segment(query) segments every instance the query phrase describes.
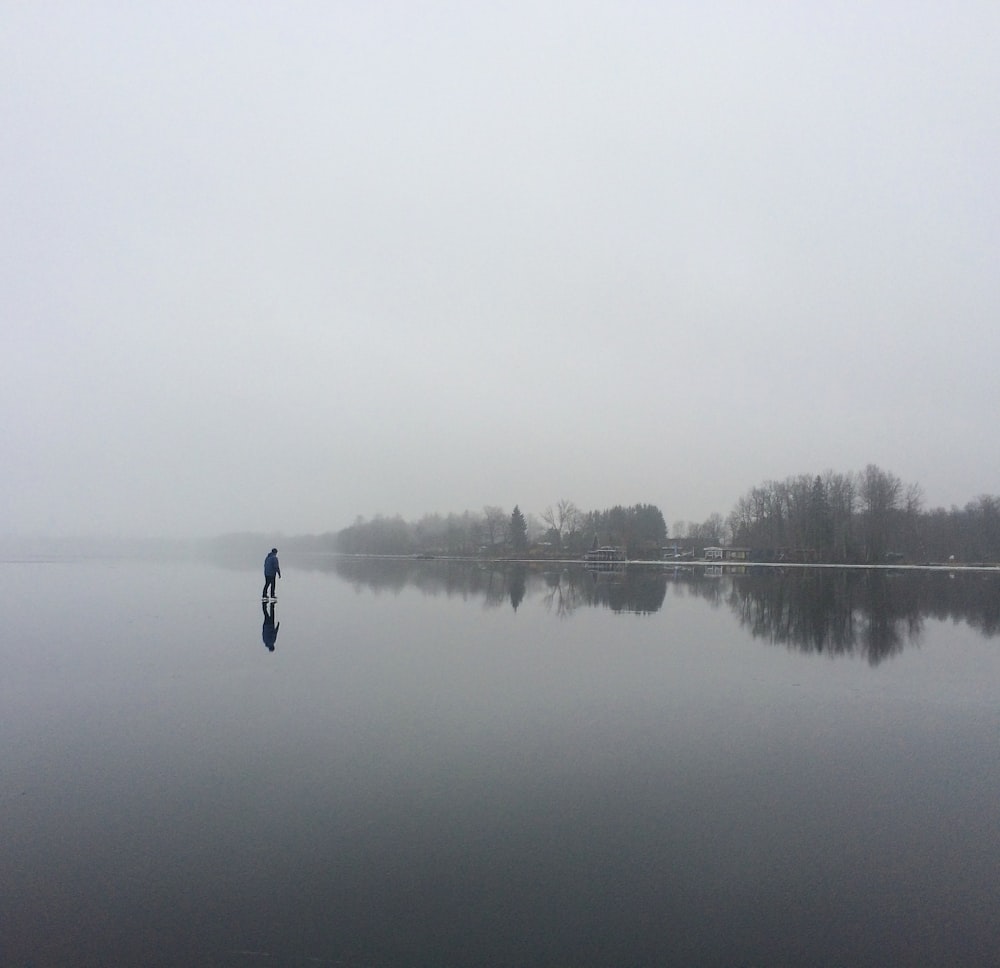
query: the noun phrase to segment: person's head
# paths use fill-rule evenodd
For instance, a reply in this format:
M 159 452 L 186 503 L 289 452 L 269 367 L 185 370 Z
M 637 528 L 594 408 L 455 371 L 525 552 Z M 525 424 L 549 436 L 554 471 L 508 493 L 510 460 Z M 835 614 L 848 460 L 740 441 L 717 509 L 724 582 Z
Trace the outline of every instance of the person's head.
M 277 548 L 272 548 L 271 551 L 272 554 L 277 554 Z

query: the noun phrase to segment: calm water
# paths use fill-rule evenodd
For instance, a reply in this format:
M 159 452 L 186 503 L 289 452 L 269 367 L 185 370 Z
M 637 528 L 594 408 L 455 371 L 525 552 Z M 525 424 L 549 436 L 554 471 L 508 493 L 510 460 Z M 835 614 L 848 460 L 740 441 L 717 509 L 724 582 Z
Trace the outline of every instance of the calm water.
M 495 570 L 445 563 L 283 558 L 273 652 L 261 606 L 259 565 L 77 561 L 6 562 L 0 570 L 8 594 L 0 657 L 0 965 L 334 965 L 785 966 L 985 965 L 1000 963 L 996 916 L 1000 860 L 1000 576 L 971 573 L 764 572 L 744 574 Z

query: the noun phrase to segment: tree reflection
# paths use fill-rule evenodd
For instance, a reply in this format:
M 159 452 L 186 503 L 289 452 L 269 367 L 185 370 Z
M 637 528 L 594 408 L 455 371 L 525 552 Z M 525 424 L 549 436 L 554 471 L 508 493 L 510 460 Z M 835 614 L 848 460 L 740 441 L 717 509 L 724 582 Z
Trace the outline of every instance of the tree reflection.
M 523 565 L 513 565 L 509 577 L 509 595 L 512 608 L 516 611 L 523 600 L 526 592 L 526 570 Z
M 487 607 L 494 608 L 509 602 L 515 611 L 526 598 L 540 597 L 546 608 L 561 616 L 567 616 L 581 606 L 606 607 L 617 612 L 654 613 L 663 606 L 669 574 L 664 569 L 628 567 L 616 563 L 607 569 L 558 566 L 548 563 L 528 564 L 521 562 L 477 562 L 459 559 L 425 559 L 327 556 L 310 562 L 314 567 L 335 572 L 357 589 L 367 588 L 373 591 L 398 593 L 409 585 L 428 595 L 459 595 L 465 598 L 482 597 Z
M 409 586 L 425 594 L 480 598 L 488 609 L 510 605 L 515 611 L 534 599 L 555 615 L 566 618 L 582 607 L 601 607 L 618 613 L 653 614 L 663 607 L 668 586 L 673 594 L 697 596 L 714 608 L 728 607 L 753 637 L 815 654 L 859 655 L 875 666 L 919 639 L 927 619 L 966 623 L 986 636 L 1000 635 L 1000 573 L 982 572 L 791 567 L 786 569 L 746 566 L 637 566 L 615 563 L 596 568 L 552 563 L 484 562 L 455 559 L 428 560 L 329 556 L 316 561 L 314 566 L 334 571 L 357 589 L 398 593 Z
M 586 602 L 581 593 L 580 583 L 573 580 L 573 572 L 568 569 L 558 571 L 549 572 L 544 575 L 545 589 L 542 594 L 542 602 L 546 609 L 555 613 L 560 617 L 566 617 Z
M 919 640 L 927 616 L 963 620 L 991 635 L 997 630 L 996 579 L 983 583 L 978 575 L 962 574 L 961 579 L 936 572 L 895 572 L 879 570 L 803 569 L 784 571 L 758 569 L 732 576 L 729 603 L 741 624 L 749 629 L 752 635 L 809 652 L 863 655 L 873 666 L 900 652 L 907 643 Z M 961 587 L 961 607 L 956 609 L 952 593 Z
M 590 576 L 590 582 L 585 582 L 587 603 L 596 606 L 605 606 L 616 612 L 647 614 L 655 613 L 662 607 L 666 592 L 667 576 L 661 568 L 630 567 L 613 564 L 606 568 L 590 565 L 583 573 Z

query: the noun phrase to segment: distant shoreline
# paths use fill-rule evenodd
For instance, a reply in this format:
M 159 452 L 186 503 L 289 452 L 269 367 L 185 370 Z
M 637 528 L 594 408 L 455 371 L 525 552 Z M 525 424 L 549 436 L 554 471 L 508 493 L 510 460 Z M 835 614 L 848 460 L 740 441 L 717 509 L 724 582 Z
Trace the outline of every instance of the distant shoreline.
M 500 557 L 486 558 L 470 556 L 440 555 L 377 554 L 328 552 L 291 552 L 289 558 L 302 556 L 356 559 L 374 559 L 425 562 L 439 561 L 490 564 L 561 565 L 587 566 L 596 570 L 610 570 L 627 566 L 635 566 L 683 569 L 696 568 L 715 568 L 731 570 L 754 568 L 783 569 L 826 569 L 891 571 L 1000 572 L 1000 564 L 974 564 L 970 563 L 880 564 L 815 562 L 806 563 L 794 562 L 720 561 L 698 559 L 681 561 L 657 559 L 633 559 L 617 562 L 589 562 L 581 558 L 534 558 Z

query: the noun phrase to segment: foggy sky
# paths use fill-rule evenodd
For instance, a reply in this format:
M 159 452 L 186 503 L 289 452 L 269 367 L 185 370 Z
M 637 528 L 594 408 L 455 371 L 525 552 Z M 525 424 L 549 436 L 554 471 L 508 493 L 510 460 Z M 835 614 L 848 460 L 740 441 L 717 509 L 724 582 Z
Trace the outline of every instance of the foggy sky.
M 1000 6 L 992 2 L 774 3 L 12 3 L 0 7 L 0 169 L 4 368 L 0 532 L 188 535 L 243 530 L 294 533 L 341 529 L 359 515 L 460 511 L 492 504 L 537 513 L 564 497 L 585 509 L 656 502 L 669 522 L 725 514 L 751 485 L 796 474 L 859 470 L 871 461 L 922 487 L 931 508 L 999 491 L 1000 319 Z

